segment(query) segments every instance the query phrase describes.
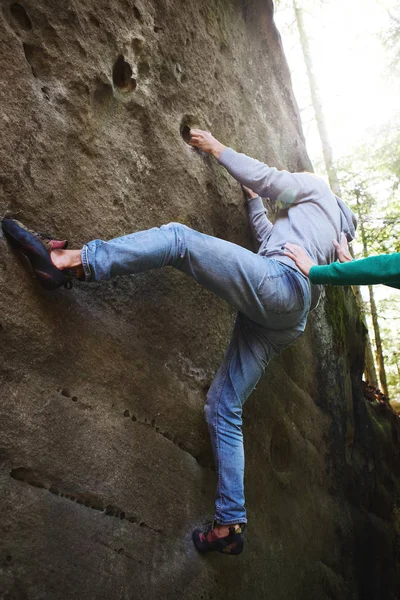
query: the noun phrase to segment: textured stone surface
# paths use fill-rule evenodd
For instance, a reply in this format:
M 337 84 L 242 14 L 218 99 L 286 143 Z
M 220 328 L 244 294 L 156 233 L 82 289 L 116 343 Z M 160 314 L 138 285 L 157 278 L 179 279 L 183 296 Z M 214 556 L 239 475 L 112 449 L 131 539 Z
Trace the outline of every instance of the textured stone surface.
M 306 336 L 274 363 L 246 406 L 244 418 L 249 525 L 245 553 L 236 559 L 223 556 L 200 557 L 191 546 L 191 530 L 212 516 L 215 476 L 203 414 L 204 398 L 228 340 L 233 320 L 232 309 L 180 274 L 170 270 L 99 284 L 77 284 L 72 292 L 47 293 L 38 288 L 2 239 L 0 243 L 1 368 L 0 439 L 0 598 L 11 599 L 218 599 L 316 600 L 354 598 L 383 600 L 396 597 L 396 534 L 393 511 L 398 491 L 398 429 L 391 415 L 363 401 L 359 383 L 364 340 L 350 292 L 334 291 L 311 318 Z M 252 247 L 239 188 L 219 166 L 188 148 L 179 133 L 185 124 L 209 128 L 226 143 L 281 168 L 300 170 L 310 168 L 270 1 L 160 0 L 135 3 L 131 0 L 24 0 L 20 3 L 2 1 L 0 18 L 1 108 L 0 214 L 12 214 L 38 229 L 69 237 L 72 248 L 94 237 L 106 238 L 173 221 Z

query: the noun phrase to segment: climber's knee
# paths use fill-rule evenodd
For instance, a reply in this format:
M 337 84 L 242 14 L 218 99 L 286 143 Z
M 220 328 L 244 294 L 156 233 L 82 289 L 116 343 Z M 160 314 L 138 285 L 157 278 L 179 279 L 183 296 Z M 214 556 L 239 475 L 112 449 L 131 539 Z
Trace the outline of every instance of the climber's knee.
M 178 231 L 191 229 L 188 227 L 178 222 L 170 222 L 170 223 L 163 225 L 159 228 L 162 230 L 173 230 Z

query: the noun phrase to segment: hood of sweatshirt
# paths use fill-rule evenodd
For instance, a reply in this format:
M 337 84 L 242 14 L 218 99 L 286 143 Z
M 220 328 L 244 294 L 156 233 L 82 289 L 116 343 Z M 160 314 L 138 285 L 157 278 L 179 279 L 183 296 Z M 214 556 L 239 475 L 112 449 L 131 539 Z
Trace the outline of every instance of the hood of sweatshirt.
M 355 231 L 357 227 L 357 220 L 355 215 L 352 211 L 339 197 L 335 196 L 337 202 L 340 210 L 341 218 L 341 229 L 345 234 L 348 242 L 351 242 L 355 237 Z

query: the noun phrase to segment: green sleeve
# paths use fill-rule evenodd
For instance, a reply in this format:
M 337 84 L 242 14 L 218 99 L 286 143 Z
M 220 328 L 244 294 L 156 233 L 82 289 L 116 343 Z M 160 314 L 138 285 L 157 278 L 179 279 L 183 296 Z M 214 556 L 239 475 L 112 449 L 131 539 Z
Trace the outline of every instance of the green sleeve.
M 393 253 L 395 254 L 372 256 L 367 258 L 345 263 L 336 262 L 325 266 L 315 266 L 311 268 L 309 276 L 312 283 L 320 284 L 343 285 L 362 285 L 383 284 L 400 289 L 400 253 Z

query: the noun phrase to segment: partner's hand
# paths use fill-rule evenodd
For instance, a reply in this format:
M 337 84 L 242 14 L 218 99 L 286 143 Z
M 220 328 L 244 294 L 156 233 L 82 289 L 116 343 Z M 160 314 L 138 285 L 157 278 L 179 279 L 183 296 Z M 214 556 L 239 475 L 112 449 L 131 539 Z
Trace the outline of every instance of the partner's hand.
M 341 263 L 346 262 L 351 262 L 353 259 L 350 253 L 348 244 L 347 239 L 344 233 L 342 231 L 341 235 L 341 239 L 339 244 L 336 240 L 333 240 L 333 243 L 336 249 L 337 254 L 338 258 Z
M 259 196 L 254 191 L 247 187 L 243 185 L 242 184 L 242 188 L 246 196 L 246 197 L 251 198 L 256 198 Z
M 304 275 L 309 276 L 310 268 L 316 265 L 310 258 L 303 248 L 297 245 L 286 242 L 284 255 L 292 259 L 300 270 Z
M 189 142 L 189 144 L 194 146 L 207 153 L 213 155 L 217 160 L 222 152 L 226 147 L 213 137 L 210 132 L 197 129 L 191 129 L 190 132 L 191 136 Z

